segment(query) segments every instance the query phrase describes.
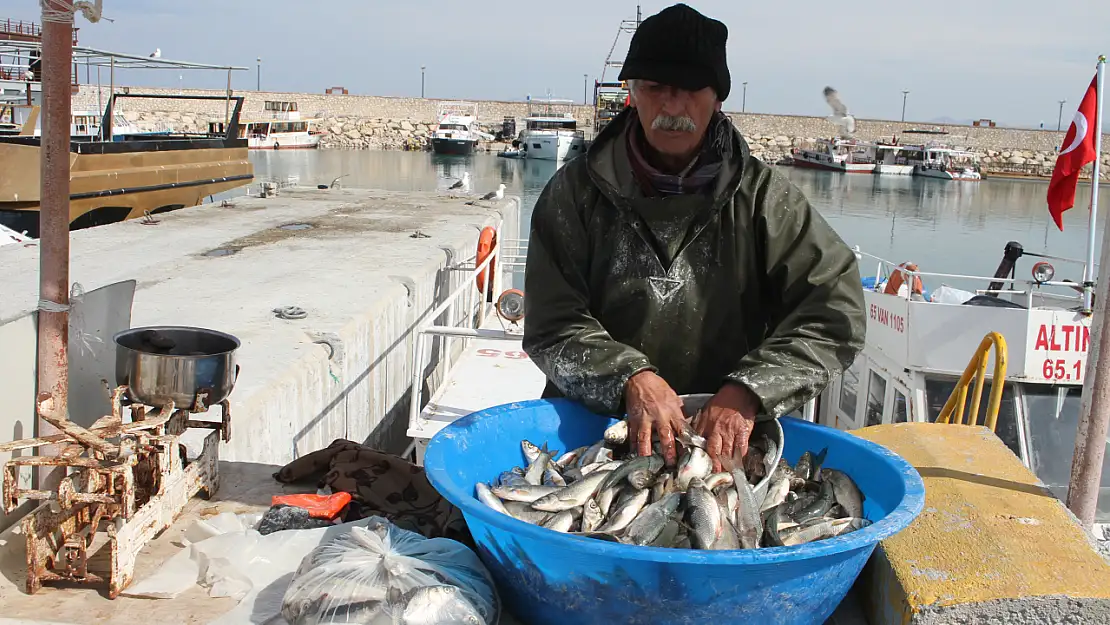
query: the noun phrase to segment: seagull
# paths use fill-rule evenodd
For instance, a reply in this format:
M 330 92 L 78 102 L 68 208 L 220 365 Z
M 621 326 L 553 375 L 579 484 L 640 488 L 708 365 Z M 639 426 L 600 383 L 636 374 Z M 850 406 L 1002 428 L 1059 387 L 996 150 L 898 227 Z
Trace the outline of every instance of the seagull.
M 499 186 L 498 190 L 489 192 L 476 201 L 482 201 L 499 200 L 503 199 L 504 195 L 505 184 L 501 183 Z M 468 205 L 474 205 L 475 202 L 467 202 Z
M 159 58 L 161 57 L 161 53 L 160 48 L 156 48 L 154 52 L 150 54 L 150 58 Z
M 30 70 L 26 70 L 28 71 L 24 72 L 23 77 L 26 81 L 33 81 L 34 79 L 34 72 Z
M 833 111 L 833 115 L 826 118 L 840 128 L 842 136 L 849 136 L 854 133 L 855 127 L 855 120 L 848 112 L 847 108 L 840 99 L 837 91 L 834 88 L 826 86 L 823 92 L 826 99 Z
M 469 172 L 464 172 L 463 177 L 459 180 L 449 187 L 449 190 L 461 189 L 463 193 L 469 193 L 470 183 Z

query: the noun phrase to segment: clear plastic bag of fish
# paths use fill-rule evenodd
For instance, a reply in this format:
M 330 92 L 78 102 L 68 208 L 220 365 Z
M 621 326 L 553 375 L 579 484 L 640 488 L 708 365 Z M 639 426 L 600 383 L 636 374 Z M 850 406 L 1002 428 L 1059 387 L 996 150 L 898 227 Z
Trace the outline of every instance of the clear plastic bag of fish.
M 323 625 L 337 623 L 368 625 L 430 625 L 434 624 L 493 625 L 499 621 L 500 603 L 491 577 L 477 556 L 464 544 L 445 538 L 430 538 L 399 528 L 381 517 L 370 517 L 364 526 L 356 526 L 338 537 L 317 547 L 304 558 L 289 584 L 282 602 L 282 615 L 292 625 Z

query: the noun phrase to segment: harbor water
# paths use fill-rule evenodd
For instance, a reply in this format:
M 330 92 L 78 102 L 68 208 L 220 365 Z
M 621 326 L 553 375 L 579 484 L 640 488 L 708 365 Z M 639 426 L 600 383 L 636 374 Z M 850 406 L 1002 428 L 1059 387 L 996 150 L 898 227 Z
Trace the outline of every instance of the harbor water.
M 1081 260 L 1085 254 L 1090 185 L 1082 184 L 1077 190 L 1076 207 L 1064 214 L 1064 232 L 1059 231 L 1048 216 L 1046 201 L 1047 183 L 989 179 L 977 183 L 945 181 L 904 176 L 855 175 L 781 167 L 848 244 L 895 262 L 914 261 L 921 271 L 956 274 L 993 275 L 1007 241 L 1018 241 L 1028 251 Z M 531 210 L 545 185 L 561 164 L 551 161 L 504 159 L 488 153 L 462 157 L 441 156 L 426 152 L 339 150 L 297 151 L 257 151 L 250 152 L 258 178 L 296 175 L 302 185 L 330 184 L 337 176 L 343 186 L 406 191 L 444 190 L 469 171 L 473 195 L 485 194 L 504 182 L 507 193 L 522 197 L 521 237 L 526 238 Z M 1081 281 L 1081 266 L 1057 263 L 1057 277 Z M 1110 217 L 1110 193 L 1103 192 L 1100 203 L 1100 225 Z M 876 271 L 871 262 L 860 264 L 863 275 Z M 1019 271 L 1027 273 L 1033 264 L 1028 259 L 1019 264 Z M 976 286 L 956 280 L 944 281 L 965 288 Z M 939 287 L 940 279 L 927 280 L 927 288 Z M 1101 244 L 1101 233 L 1097 239 L 1096 262 Z

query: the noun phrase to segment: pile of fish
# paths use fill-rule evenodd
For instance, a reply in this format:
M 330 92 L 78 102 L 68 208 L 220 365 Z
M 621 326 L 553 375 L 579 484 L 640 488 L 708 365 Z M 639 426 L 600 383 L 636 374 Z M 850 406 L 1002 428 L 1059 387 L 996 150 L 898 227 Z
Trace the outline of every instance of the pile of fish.
M 683 451 L 675 467 L 665 467 L 657 441 L 651 456 L 638 456 L 628 445 L 628 425 L 625 420 L 607 428 L 602 441 L 561 454 L 525 440 L 520 443 L 528 465 L 503 472 L 494 484 L 477 483 L 477 498 L 493 509 L 520 520 L 553 530 L 633 545 L 686 549 L 725 550 L 798 545 L 846 534 L 871 524 L 863 516 L 862 495 L 852 479 L 843 472 L 822 467 L 827 448 L 816 454 L 806 451 L 792 468 L 784 459 L 775 464 L 777 445 L 767 434 L 754 437 L 741 464 L 722 457 L 723 472 L 712 473 L 713 464 L 705 448 L 705 440 L 689 428 L 678 437 Z M 771 477 L 766 488 L 753 488 L 769 473 Z

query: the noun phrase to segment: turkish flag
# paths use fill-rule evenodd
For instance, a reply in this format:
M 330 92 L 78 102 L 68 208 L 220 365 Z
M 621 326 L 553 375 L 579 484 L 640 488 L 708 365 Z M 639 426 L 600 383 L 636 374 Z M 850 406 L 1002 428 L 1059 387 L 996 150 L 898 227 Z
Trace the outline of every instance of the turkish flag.
M 1062 218 L 1063 212 L 1073 207 L 1075 202 L 1076 188 L 1081 167 L 1096 160 L 1095 139 L 1097 100 L 1097 76 L 1092 81 L 1083 98 L 1063 142 L 1062 147 L 1055 164 L 1047 195 L 1049 211 L 1059 229 L 1063 231 Z

